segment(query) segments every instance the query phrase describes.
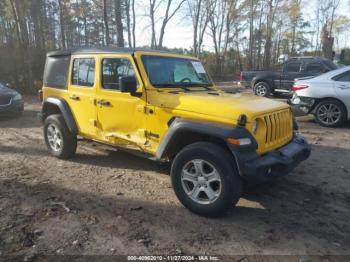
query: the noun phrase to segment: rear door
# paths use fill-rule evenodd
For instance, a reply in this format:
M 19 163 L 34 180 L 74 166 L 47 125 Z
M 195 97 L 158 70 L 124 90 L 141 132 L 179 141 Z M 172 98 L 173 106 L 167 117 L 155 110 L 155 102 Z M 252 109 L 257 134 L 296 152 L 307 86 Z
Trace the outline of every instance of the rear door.
M 281 89 L 290 90 L 292 87 L 294 83 L 294 79 L 297 78 L 301 77 L 302 75 L 301 69 L 302 63 L 301 61 L 290 61 L 292 62 L 287 62 L 284 66 L 283 71 L 281 77 Z
M 350 105 L 350 70 L 334 77 L 333 76 L 335 92 L 337 93 L 339 99 L 344 102 L 344 103 L 347 107 L 349 113 Z
M 69 87 L 68 89 L 69 93 L 68 102 L 71 109 L 75 118 L 80 133 L 88 137 L 94 137 L 96 129 L 96 112 L 95 103 L 96 81 L 95 76 L 96 60 L 96 56 L 91 56 L 79 55 L 77 56 L 72 56 L 70 69 L 70 74 Z

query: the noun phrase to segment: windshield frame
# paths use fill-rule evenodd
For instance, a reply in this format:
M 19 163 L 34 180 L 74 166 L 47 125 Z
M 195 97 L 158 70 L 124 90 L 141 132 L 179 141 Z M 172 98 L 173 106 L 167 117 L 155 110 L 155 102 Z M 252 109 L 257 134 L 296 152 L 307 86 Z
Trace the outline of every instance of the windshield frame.
M 148 81 L 151 86 L 156 89 L 177 88 L 185 89 L 193 87 L 198 88 L 204 88 L 204 90 L 208 90 L 208 88 L 214 88 L 214 84 L 209 74 L 208 74 L 205 69 L 205 74 L 207 78 L 208 82 L 208 83 L 189 82 L 177 83 L 153 83 L 146 68 L 144 58 L 147 57 L 156 57 L 162 59 L 173 59 L 184 60 L 194 62 L 201 62 L 199 59 L 192 57 L 182 55 L 178 55 L 169 53 L 166 54 L 160 53 L 155 54 L 151 53 L 142 53 L 140 56 L 141 63 Z

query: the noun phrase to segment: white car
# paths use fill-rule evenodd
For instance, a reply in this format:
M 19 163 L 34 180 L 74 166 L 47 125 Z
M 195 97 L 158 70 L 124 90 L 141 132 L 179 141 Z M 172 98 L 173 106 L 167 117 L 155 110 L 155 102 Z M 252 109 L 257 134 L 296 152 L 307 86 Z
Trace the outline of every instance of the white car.
M 335 127 L 344 123 L 345 121 L 350 119 L 350 66 L 346 66 L 329 72 L 316 77 L 312 77 L 296 79 L 292 89 L 294 92 L 293 97 L 290 101 L 292 105 L 295 105 L 305 113 L 313 113 L 317 122 L 322 126 L 331 127 Z

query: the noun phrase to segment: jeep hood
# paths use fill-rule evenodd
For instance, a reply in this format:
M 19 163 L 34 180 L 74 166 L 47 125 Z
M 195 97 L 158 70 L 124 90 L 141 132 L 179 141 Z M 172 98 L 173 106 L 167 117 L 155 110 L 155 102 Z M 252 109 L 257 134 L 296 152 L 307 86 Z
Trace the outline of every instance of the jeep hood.
M 157 103 L 152 103 L 152 95 L 149 97 L 151 104 L 164 108 L 179 111 L 184 111 L 207 115 L 229 120 L 236 121 L 241 114 L 245 114 L 248 118 L 248 122 L 255 117 L 271 112 L 288 108 L 289 107 L 286 103 L 266 98 L 259 97 L 252 94 L 241 94 L 243 93 L 232 94 L 219 91 L 220 92 L 212 92 L 195 91 L 186 93 L 181 92 L 177 93 L 161 92 L 154 94 L 158 98 L 153 101 Z

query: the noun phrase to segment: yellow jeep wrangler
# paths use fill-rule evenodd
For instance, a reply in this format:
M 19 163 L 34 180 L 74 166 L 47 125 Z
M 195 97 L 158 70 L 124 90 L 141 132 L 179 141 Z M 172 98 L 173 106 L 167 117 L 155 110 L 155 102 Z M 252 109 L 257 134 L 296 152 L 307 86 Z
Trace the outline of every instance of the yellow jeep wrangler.
M 262 182 L 285 175 L 310 155 L 310 146 L 296 131 L 296 124 L 293 119 L 290 107 L 284 103 L 247 94 L 225 92 L 215 87 L 198 58 L 156 51 L 135 49 L 101 48 L 83 48 L 51 52 L 47 54 L 44 76 L 43 101 L 41 117 L 44 124 L 44 136 L 48 149 L 54 156 L 64 159 L 73 157 L 76 151 L 78 136 L 129 151 L 160 161 L 169 161 L 171 165 L 171 180 L 174 191 L 181 203 L 193 212 L 206 216 L 219 216 L 237 203 L 241 195 L 243 182 Z

